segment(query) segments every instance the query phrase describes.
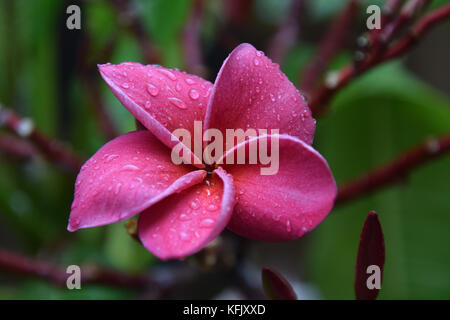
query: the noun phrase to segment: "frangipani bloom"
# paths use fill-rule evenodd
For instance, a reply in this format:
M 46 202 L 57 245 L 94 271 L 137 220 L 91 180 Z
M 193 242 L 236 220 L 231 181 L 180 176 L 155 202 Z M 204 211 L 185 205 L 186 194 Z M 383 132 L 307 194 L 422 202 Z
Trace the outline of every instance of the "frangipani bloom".
M 83 166 L 76 181 L 75 194 L 68 226 L 68 231 L 114 223 L 139 214 L 138 235 L 145 248 L 161 259 L 183 258 L 200 250 L 221 233 L 225 227 L 242 236 L 263 241 L 286 241 L 296 239 L 313 229 L 325 218 L 332 208 L 337 191 L 334 179 L 324 158 L 310 146 L 313 140 L 315 122 L 307 105 L 300 93 L 275 64 L 249 44 L 241 44 L 226 58 L 214 84 L 195 76 L 157 66 L 128 62 L 117 65 L 106 64 L 98 66 L 102 76 L 114 94 L 136 119 L 148 129 L 129 133 L 118 137 L 105 145 Z M 260 175 L 260 164 L 242 164 L 214 166 L 175 164 L 171 161 L 171 149 L 178 143 L 172 132 L 179 127 L 193 131 L 194 121 L 203 121 L 204 129 L 215 128 L 225 133 L 226 129 L 262 128 L 279 130 L 279 171 L 273 175 Z M 249 145 L 246 141 L 224 152 L 234 152 Z

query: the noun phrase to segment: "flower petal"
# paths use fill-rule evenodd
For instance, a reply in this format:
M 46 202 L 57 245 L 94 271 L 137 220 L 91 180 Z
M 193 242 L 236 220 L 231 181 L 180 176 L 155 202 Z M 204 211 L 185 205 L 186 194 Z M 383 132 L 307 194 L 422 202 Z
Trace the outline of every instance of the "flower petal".
M 328 214 L 332 209 L 337 192 L 335 181 L 325 159 L 313 148 L 297 138 L 287 135 L 279 135 L 279 164 L 278 173 L 271 175 L 262 175 L 260 170 L 263 166 L 258 164 L 234 165 L 225 165 L 226 170 L 233 175 L 236 188 L 237 200 L 234 213 L 228 227 L 234 232 L 253 239 L 269 241 L 284 241 L 296 239 L 315 228 Z M 262 137 L 257 137 L 243 143 L 228 151 L 225 156 L 229 153 L 245 147 L 248 158 L 248 145 L 258 140 L 259 144 Z M 271 140 L 278 136 L 269 136 L 267 140 L 270 147 Z
M 190 172 L 189 166 L 176 166 L 171 162 L 170 153 L 164 145 L 147 130 L 133 132 L 120 136 L 106 144 L 90 159 L 83 166 L 77 178 L 75 189 L 75 194 L 68 226 L 68 231 L 74 231 L 78 229 L 108 224 L 126 219 L 138 213 L 171 194 L 182 190 L 203 180 L 206 175 L 205 171 L 201 170 Z
M 107 64 L 99 65 L 100 73 L 114 94 L 120 101 L 132 114 L 140 122 L 169 147 L 173 147 L 176 143 L 172 139 L 172 133 L 175 129 L 182 128 L 186 129 L 193 133 L 194 121 L 203 121 L 206 108 L 212 88 L 212 84 L 204 79 L 178 71 L 152 65 L 143 65 L 132 62 L 126 62 L 118 65 Z
M 224 63 L 216 79 L 211 97 L 206 112 L 204 128 L 212 128 L 221 129 L 224 133 L 226 129 L 280 129 L 279 134 L 288 134 L 299 138 L 308 144 L 312 144 L 315 128 L 315 123 L 310 110 L 302 95 L 280 70 L 278 64 L 274 63 L 262 53 L 249 44 L 244 43 L 235 48 Z
M 173 195 L 151 207 L 141 214 L 138 223 L 138 231 L 140 239 L 147 250 L 163 260 L 177 258 L 181 259 L 200 250 L 216 237 L 227 225 L 232 213 L 235 200 L 235 192 L 232 178 L 223 169 L 216 169 L 211 179 L 202 184 L 196 185 L 178 194 Z

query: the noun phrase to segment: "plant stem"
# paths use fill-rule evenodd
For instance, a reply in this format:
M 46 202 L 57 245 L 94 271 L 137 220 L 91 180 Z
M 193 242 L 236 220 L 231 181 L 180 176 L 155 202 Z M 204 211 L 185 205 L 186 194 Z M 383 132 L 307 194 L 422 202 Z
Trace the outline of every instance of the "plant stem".
M 328 74 L 333 81 L 326 81 L 313 92 L 310 102 L 310 108 L 315 116 L 319 116 L 327 111 L 330 99 L 341 89 L 360 75 L 378 65 L 379 64 L 400 56 L 406 52 L 435 25 L 449 18 L 450 18 L 450 5 L 446 5 L 430 12 L 420 19 L 413 27 L 410 32 L 397 42 L 390 46 L 386 45 L 379 55 L 369 51 L 366 55 L 368 58 L 357 65 L 351 63 L 345 66 L 338 71 Z M 412 12 L 411 1 L 404 6 L 409 10 L 403 9 L 400 20 L 405 21 L 406 17 L 412 18 L 412 14 L 407 14 L 404 12 Z M 405 23 L 396 20 L 390 28 L 397 29 Z M 414 4 L 424 6 L 428 2 L 414 0 Z M 391 39 L 392 32 L 388 32 L 386 36 Z M 379 50 L 373 46 L 371 50 Z
M 205 0 L 194 0 L 192 6 L 190 14 L 185 25 L 184 30 L 182 36 L 182 43 L 184 50 L 184 56 L 185 56 L 187 72 L 201 76 L 205 78 L 206 68 L 203 62 L 202 48 L 200 36 L 202 20 L 201 19 L 203 8 L 205 4 Z
M 409 174 L 416 168 L 441 155 L 445 154 L 450 151 L 450 133 L 438 139 L 430 139 L 409 150 L 402 154 L 392 161 L 361 176 L 351 181 L 342 184 L 339 188 L 336 204 L 342 204 L 379 190 L 382 188 L 400 181 Z
M 27 118 L 21 118 L 11 110 L 3 108 L 0 104 L 0 127 L 3 126 L 14 133 L 23 138 L 25 138 L 32 142 L 43 154 L 50 162 L 61 165 L 66 169 L 74 173 L 78 172 L 82 165 L 82 161 L 80 157 L 57 140 L 49 138 L 35 128 L 33 122 Z
M 52 264 L 45 261 L 30 258 L 17 253 L 0 248 L 0 270 L 4 270 L 12 273 L 34 277 L 45 280 L 55 285 L 64 287 L 69 276 L 64 268 Z M 156 290 L 160 290 L 151 279 L 143 276 L 127 274 L 94 266 L 80 267 L 81 271 L 81 284 L 100 284 L 126 288 L 133 288 L 137 289 L 144 288 L 148 288 L 154 285 Z
M 300 87 L 307 94 L 312 90 L 317 80 L 341 47 L 348 34 L 348 31 L 352 23 L 354 18 L 360 7 L 361 1 L 359 0 L 351 0 L 349 2 L 344 10 L 331 25 L 321 42 L 316 57 L 308 66 L 303 77 Z

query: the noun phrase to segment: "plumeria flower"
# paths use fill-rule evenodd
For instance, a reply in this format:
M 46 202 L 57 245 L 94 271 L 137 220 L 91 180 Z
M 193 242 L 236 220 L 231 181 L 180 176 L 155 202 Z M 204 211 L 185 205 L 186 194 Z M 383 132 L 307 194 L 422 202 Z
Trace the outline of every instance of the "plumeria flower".
M 183 258 L 200 250 L 221 233 L 225 227 L 242 236 L 262 241 L 286 241 L 296 239 L 315 228 L 332 209 L 337 191 L 335 182 L 325 159 L 311 147 L 315 129 L 315 122 L 305 100 L 296 88 L 269 58 L 249 44 L 242 44 L 235 48 L 223 64 L 214 84 L 196 76 L 158 66 L 127 62 L 118 65 L 106 64 L 99 66 L 100 73 L 116 97 L 146 129 L 122 135 L 104 145 L 82 168 L 77 178 L 73 203 L 68 227 L 69 231 L 114 223 L 140 214 L 138 221 L 138 236 L 145 248 L 161 259 Z M 262 128 L 279 130 L 279 171 L 273 175 L 260 175 L 261 164 L 215 164 L 175 165 L 171 159 L 171 149 L 180 141 L 172 134 L 178 127 L 193 131 L 194 121 L 203 121 L 204 129 L 216 128 L 225 134 L 226 129 Z M 225 155 L 247 147 L 249 140 L 225 150 Z M 196 157 L 194 152 L 186 148 L 190 158 Z

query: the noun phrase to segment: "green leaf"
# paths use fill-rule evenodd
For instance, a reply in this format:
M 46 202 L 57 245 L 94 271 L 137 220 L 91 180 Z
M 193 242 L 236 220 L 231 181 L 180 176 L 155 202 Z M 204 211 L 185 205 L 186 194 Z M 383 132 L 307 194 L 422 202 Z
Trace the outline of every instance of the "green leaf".
M 354 262 L 356 257 L 360 228 L 368 210 L 383 212 L 383 227 L 387 249 L 383 283 L 380 298 L 421 299 L 450 298 L 450 279 L 448 275 L 450 260 L 445 244 L 450 242 L 450 235 L 447 230 L 450 223 L 450 217 L 448 213 L 450 188 L 450 156 L 446 155 L 415 170 L 405 183 L 384 189 L 377 193 L 333 210 L 330 215 L 311 235 L 314 239 L 308 260 L 310 273 L 317 282 L 325 298 L 342 299 L 353 299 Z M 338 182 L 342 182 L 357 176 L 396 157 L 406 149 L 430 137 L 450 132 L 450 104 L 448 99 L 416 79 L 404 70 L 399 63 L 391 63 L 375 69 L 345 89 L 333 101 L 331 114 L 318 121 L 315 145 L 327 160 Z

